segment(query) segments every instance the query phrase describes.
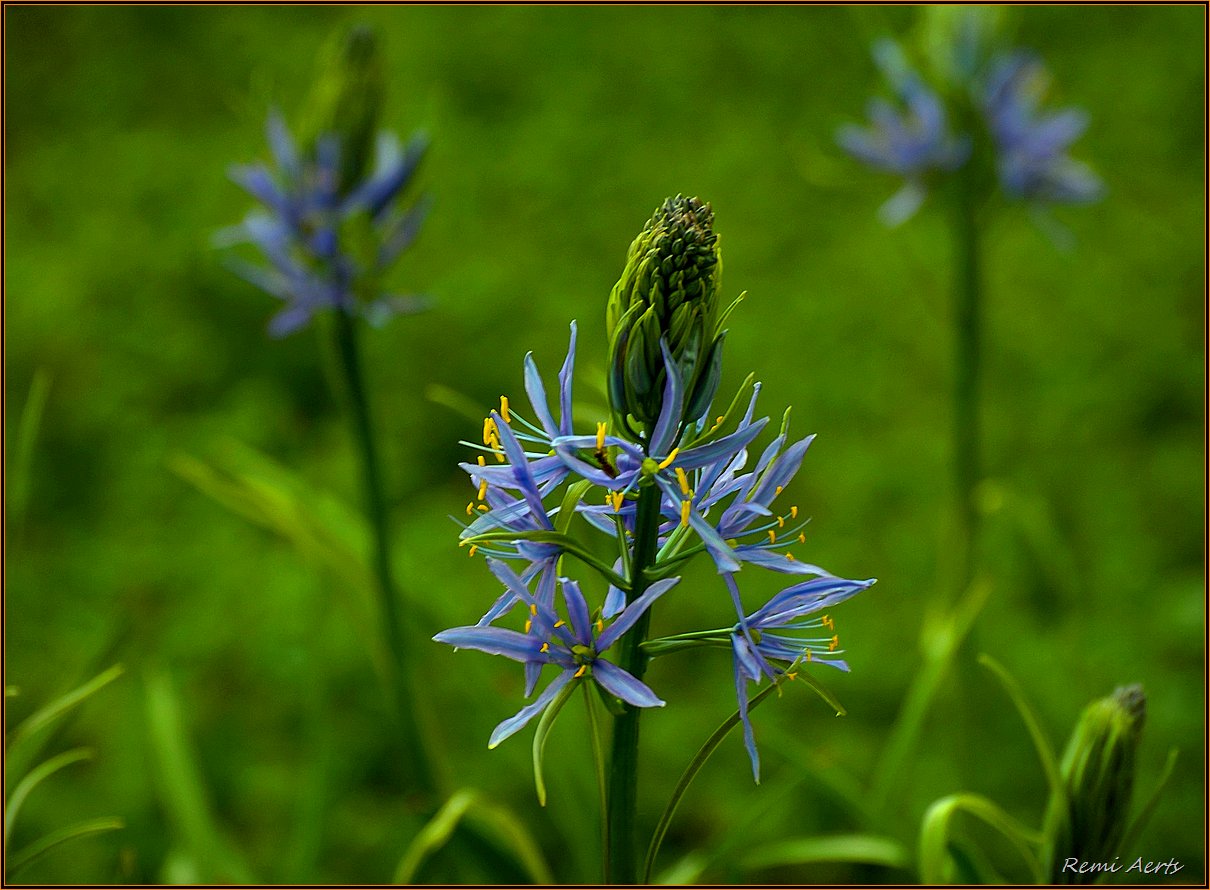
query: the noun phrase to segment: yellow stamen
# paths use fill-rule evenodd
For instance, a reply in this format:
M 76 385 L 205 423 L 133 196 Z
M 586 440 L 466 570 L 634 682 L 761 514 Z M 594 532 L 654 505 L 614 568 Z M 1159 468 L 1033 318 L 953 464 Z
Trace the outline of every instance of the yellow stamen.
M 785 527 L 785 521 L 784 517 L 779 516 L 777 521 L 779 529 Z
M 775 490 L 775 496 L 779 496 L 782 493 L 783 489 L 784 491 L 783 486 L 777 486 Z
M 715 426 L 721 425 L 725 421 L 725 416 L 721 415 L 716 418 L 715 422 Z
M 602 632 L 604 629 L 604 623 L 602 618 L 599 618 L 596 623 L 596 626 L 598 633 Z
M 539 651 L 543 653 L 549 652 L 549 643 L 543 643 Z
M 481 454 L 477 456 L 477 464 L 481 467 L 485 467 L 485 457 Z
M 663 461 L 658 466 L 660 470 L 668 468 L 673 462 L 679 452 L 679 447 L 673 449 Z
M 805 535 L 804 533 L 800 533 L 797 539 L 799 543 L 806 543 Z
M 474 511 L 474 502 L 468 502 L 466 509 L 466 515 L 471 516 Z
M 603 449 L 605 446 L 606 426 L 607 426 L 605 422 L 598 422 L 597 426 L 596 443 L 596 447 L 598 451 Z
M 529 633 L 532 627 L 532 620 L 527 619 L 525 623 L 524 630 L 525 633 Z
M 506 423 L 511 423 L 511 418 L 509 408 L 509 401 L 507 396 L 501 395 L 500 400 L 500 415 Z
M 478 500 L 483 501 L 486 495 L 488 487 L 488 483 L 486 479 L 482 478 L 479 485 L 478 492 Z
M 776 543 L 776 534 L 773 529 L 769 529 L 768 532 L 770 543 Z
M 786 679 L 791 681 L 795 680 L 797 676 L 797 672 L 791 672 L 787 671 L 785 675 Z
M 688 526 L 691 507 L 691 501 L 687 500 L 682 502 L 681 511 L 681 526 Z
M 612 504 L 615 512 L 619 512 L 624 500 L 624 494 L 621 492 L 614 492 L 612 493 L 607 493 L 607 498 Z
M 477 545 L 473 545 L 469 548 L 468 555 L 470 557 L 474 557 L 478 549 Z
M 585 673 L 587 669 L 587 664 L 581 666 L 573 676 L 574 678 L 578 678 L 582 677 Z
M 483 441 L 485 445 L 490 445 L 496 429 L 494 420 L 490 416 L 484 419 L 483 436 Z
M 485 504 L 480 504 L 475 508 L 482 512 L 487 512 L 491 509 Z
M 790 514 L 792 519 L 796 519 L 798 514 L 798 509 L 797 504 L 791 507 Z
M 788 560 L 792 562 L 796 560 L 793 554 L 789 552 L 788 551 L 785 555 Z
M 683 469 L 679 467 L 675 468 L 675 473 L 681 488 L 682 494 L 688 496 L 690 493 L 687 477 Z
M 834 622 L 828 615 L 824 615 L 821 619 L 821 624 L 829 630 L 834 630 Z
M 813 659 L 813 655 L 811 651 L 807 649 L 806 654 L 806 659 L 808 662 L 812 660 Z
M 531 615 L 537 615 L 537 608 L 536 604 L 531 603 L 529 608 Z
M 560 619 L 554 624 L 554 628 L 558 628 L 566 624 L 565 620 Z
M 831 639 L 829 646 L 829 651 L 835 651 L 839 644 L 838 636 L 834 635 Z

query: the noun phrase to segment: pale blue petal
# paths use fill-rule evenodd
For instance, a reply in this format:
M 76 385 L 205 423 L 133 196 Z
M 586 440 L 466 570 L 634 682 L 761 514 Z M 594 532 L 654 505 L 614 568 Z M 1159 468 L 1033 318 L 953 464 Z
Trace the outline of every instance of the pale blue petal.
M 666 704 L 646 685 L 621 668 L 606 661 L 599 659 L 593 663 L 593 678 L 609 693 L 636 707 L 661 707 Z
M 522 728 L 549 705 L 563 688 L 572 679 L 574 671 L 566 670 L 554 679 L 533 703 L 525 707 L 515 715 L 501 722 L 494 730 L 489 740 L 489 749 L 495 747 Z

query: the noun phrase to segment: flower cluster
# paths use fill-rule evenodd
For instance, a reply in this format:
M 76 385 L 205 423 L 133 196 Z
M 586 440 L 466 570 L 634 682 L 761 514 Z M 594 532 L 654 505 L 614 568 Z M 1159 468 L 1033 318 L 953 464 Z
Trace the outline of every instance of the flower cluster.
M 659 414 L 638 442 L 611 433 L 605 421 L 591 434 L 575 434 L 570 421 L 577 330 L 573 323 L 569 349 L 559 379 L 557 424 L 532 356 L 525 358 L 525 383 L 533 419 L 526 418 L 507 398 L 485 419 L 481 443 L 464 443 L 480 452 L 475 461 L 462 464 L 475 490 L 461 538 L 472 554 L 483 553 L 504 591 L 476 625 L 444 630 L 435 640 L 507 657 L 525 664 L 527 696 L 545 665 L 555 665 L 560 673 L 534 702 L 499 725 L 491 737 L 493 746 L 554 704 L 568 685 L 591 677 L 604 692 L 639 708 L 665 704 L 643 683 L 603 656 L 679 578 L 674 574 L 694 555 L 707 552 L 721 575 L 737 613 L 734 627 L 685 635 L 704 644 L 723 642 L 733 648 L 736 691 L 755 777 L 759 778 L 759 763 L 747 710 L 748 684 L 781 677 L 795 661 L 814 661 L 847 670 L 831 618 L 820 613 L 874 583 L 839 579 L 794 555 L 806 522 L 795 505 L 779 509 L 775 503 L 798 470 L 812 437 L 791 441 L 785 426 L 749 468 L 748 449 L 770 422 L 755 415 L 759 384 L 753 385 L 745 408 L 741 392 L 715 420 L 684 421 L 685 389 L 678 364 L 662 340 L 664 386 Z M 749 615 L 742 606 L 736 578 L 746 564 L 808 579 L 788 587 Z M 640 493 L 652 487 L 659 492 L 659 512 L 655 562 L 642 571 L 634 567 Z M 568 556 L 593 566 L 610 584 L 598 608 L 590 608 L 579 585 L 561 575 Z M 611 568 L 569 535 L 575 518 L 612 540 L 618 555 Z M 517 610 L 525 614 L 520 632 L 495 625 Z M 643 590 L 628 603 L 628 591 Z M 665 642 L 666 651 L 685 646 Z
M 281 338 L 305 326 L 317 310 L 334 309 L 380 324 L 395 314 L 418 311 L 423 302 L 415 296 L 383 295 L 382 277 L 417 235 L 427 206 L 424 200 L 402 209 L 398 201 L 409 186 L 426 149 L 427 139 L 417 134 L 404 146 L 394 134 L 375 131 L 379 90 L 368 88 L 377 80 L 378 62 L 372 35 L 360 29 L 353 32 L 325 78 L 320 79 L 311 113 L 313 133 L 297 140 L 278 113 L 269 114 L 266 131 L 274 165 L 258 163 L 234 168 L 230 177 L 262 205 L 239 224 L 218 234 L 220 247 L 247 242 L 258 248 L 268 265 L 236 262 L 236 272 L 285 304 L 269 323 L 270 335 Z
M 873 168 L 903 177 L 905 186 L 882 206 L 881 215 L 890 226 L 906 221 L 922 205 L 930 183 L 968 163 L 987 164 L 995 173 L 1003 193 L 1011 199 L 1045 203 L 1085 203 L 1099 199 L 1103 185 L 1090 168 L 1068 156 L 1068 149 L 1087 127 L 1087 117 L 1081 109 L 1041 110 L 1049 79 L 1039 60 L 1025 53 L 991 50 L 992 30 L 981 8 L 957 19 L 958 28 L 933 51 L 937 87 L 916 70 L 899 44 L 887 38 L 876 43 L 872 52 L 899 105 L 877 98 L 870 103 L 867 126 L 846 125 L 837 132 L 837 141 L 849 154 Z

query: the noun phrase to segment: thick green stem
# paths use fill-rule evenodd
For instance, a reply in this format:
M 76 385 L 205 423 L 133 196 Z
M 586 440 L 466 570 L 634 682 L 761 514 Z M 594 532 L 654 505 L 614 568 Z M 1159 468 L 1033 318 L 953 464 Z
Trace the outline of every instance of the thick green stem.
M 640 709 L 625 704 L 623 712 L 614 721 L 608 788 L 606 882 L 613 884 L 634 884 L 638 882 L 638 861 L 635 824 L 637 811 L 637 776 Z M 643 572 L 655 561 L 660 515 L 660 488 L 652 484 L 641 489 L 636 512 L 635 539 L 627 602 L 632 602 L 642 595 L 649 583 Z M 650 616 L 649 609 L 618 644 L 621 649 L 620 666 L 641 681 L 649 658 L 641 648 L 648 632 Z
M 954 298 L 954 353 L 953 462 L 956 505 L 957 561 L 954 594 L 955 600 L 966 592 L 973 578 L 978 531 L 978 515 L 975 490 L 980 478 L 978 400 L 980 361 L 981 270 L 976 188 L 969 165 L 957 172 L 953 190 Z
M 373 430 L 373 423 L 362 370 L 355 321 L 347 312 L 336 311 L 336 339 L 347 390 L 353 437 L 359 453 L 366 511 L 372 534 L 373 568 L 376 579 L 381 623 L 388 656 L 388 684 L 393 696 L 398 726 L 410 765 L 408 775 L 414 792 L 425 793 L 434 790 L 433 778 L 420 731 L 416 720 L 407 645 L 404 636 L 400 602 L 391 564 L 388 513 L 385 501 L 381 470 Z

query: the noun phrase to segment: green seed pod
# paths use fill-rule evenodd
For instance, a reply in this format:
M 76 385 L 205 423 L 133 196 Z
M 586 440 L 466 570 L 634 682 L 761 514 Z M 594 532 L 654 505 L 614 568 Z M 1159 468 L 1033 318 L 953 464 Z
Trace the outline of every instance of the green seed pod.
M 306 153 L 313 157 L 320 139 L 334 137 L 339 140 L 340 177 L 339 192 L 346 193 L 368 173 L 372 163 L 379 119 L 385 91 L 385 82 L 377 38 L 370 28 L 360 25 L 326 49 L 320 60 L 320 75 L 313 88 L 300 131 L 300 141 Z
M 722 267 L 717 235 L 712 231 L 713 213 L 710 205 L 681 195 L 665 200 L 630 246 L 625 269 L 610 295 L 605 314 L 610 343 L 610 400 L 622 431 L 638 438 L 631 423 L 650 428 L 660 415 L 667 372 L 659 342 L 665 341 L 681 375 L 684 388 L 682 422 L 693 422 L 704 414 L 716 390 L 721 369 L 722 334 L 719 330 L 718 285 Z
M 1084 711 L 1069 741 L 1061 766 L 1066 799 L 1052 795 L 1046 816 L 1045 832 L 1051 881 L 1057 883 L 1088 883 L 1100 876 L 1097 871 L 1084 872 L 1063 866 L 1073 858 L 1080 863 L 1109 863 L 1117 856 L 1128 822 L 1137 751 L 1145 718 L 1146 698 L 1142 687 L 1138 684 L 1119 688 L 1110 696 L 1092 703 Z

